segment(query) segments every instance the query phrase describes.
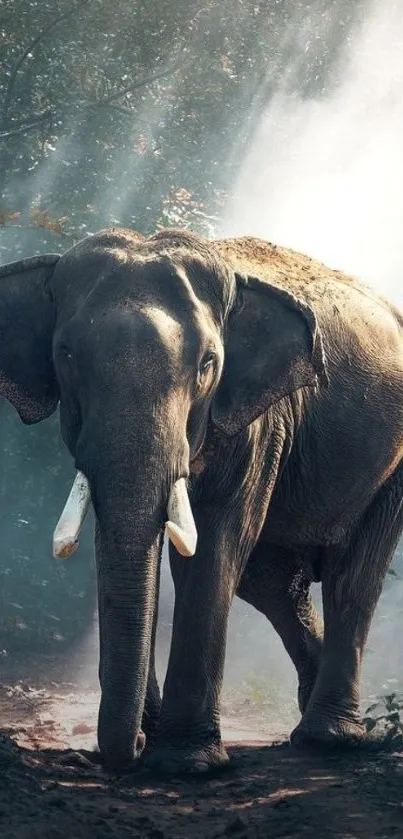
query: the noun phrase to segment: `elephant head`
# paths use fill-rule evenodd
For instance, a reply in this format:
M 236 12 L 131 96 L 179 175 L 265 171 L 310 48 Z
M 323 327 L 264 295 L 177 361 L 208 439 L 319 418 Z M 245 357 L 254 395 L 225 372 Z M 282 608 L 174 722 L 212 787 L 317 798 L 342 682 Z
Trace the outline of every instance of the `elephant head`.
M 189 543 L 180 531 L 192 531 L 192 518 L 185 489 L 192 462 L 202 450 L 208 427 L 212 425 L 224 435 L 238 435 L 286 395 L 316 382 L 323 369 L 321 341 L 312 309 L 282 289 L 258 279 L 237 275 L 212 243 L 190 232 L 164 231 L 146 240 L 128 231 L 111 229 L 89 237 L 61 256 L 49 255 L 25 260 L 0 268 L 0 394 L 13 404 L 24 423 L 38 422 L 51 414 L 60 402 L 61 434 L 84 481 L 82 499 L 90 492 L 95 514 L 100 627 L 100 680 L 102 692 L 98 732 L 100 750 L 109 765 L 131 762 L 143 712 L 155 616 L 159 566 L 164 526 L 168 518 L 174 526 L 168 531 L 181 553 L 193 553 L 195 538 Z M 76 501 L 66 510 L 67 520 Z

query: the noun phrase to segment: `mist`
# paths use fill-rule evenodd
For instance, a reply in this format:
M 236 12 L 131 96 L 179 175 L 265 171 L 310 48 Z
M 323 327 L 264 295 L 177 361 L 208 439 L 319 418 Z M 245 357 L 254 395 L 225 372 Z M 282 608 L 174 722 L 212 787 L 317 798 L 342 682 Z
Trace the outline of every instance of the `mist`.
M 403 58 L 403 2 L 381 2 L 377 1 L 368 6 L 365 20 L 346 41 L 334 69 L 334 75 L 341 80 L 332 95 L 309 99 L 287 92 L 287 73 L 264 113 L 252 115 L 257 128 L 249 152 L 241 167 L 221 231 L 225 235 L 255 235 L 309 254 L 331 266 L 365 278 L 396 301 L 403 301 L 402 269 L 403 265 L 402 234 L 403 210 L 403 158 L 401 150 L 403 131 Z

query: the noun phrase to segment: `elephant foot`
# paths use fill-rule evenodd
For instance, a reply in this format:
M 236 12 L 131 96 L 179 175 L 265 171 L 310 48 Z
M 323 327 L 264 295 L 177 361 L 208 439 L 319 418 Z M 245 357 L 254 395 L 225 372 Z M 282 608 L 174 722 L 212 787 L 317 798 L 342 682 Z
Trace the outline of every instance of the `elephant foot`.
M 346 748 L 357 746 L 363 738 L 365 734 L 365 728 L 359 720 L 354 718 L 338 717 L 327 719 L 321 719 L 319 714 L 303 717 L 301 721 L 291 734 L 290 739 L 291 745 L 296 748 L 309 748 L 316 747 L 329 749 Z
M 166 777 L 173 777 L 187 775 L 209 777 L 222 771 L 229 767 L 229 757 L 222 744 L 215 744 L 199 747 L 184 747 L 158 746 L 145 757 L 146 767 L 154 774 Z

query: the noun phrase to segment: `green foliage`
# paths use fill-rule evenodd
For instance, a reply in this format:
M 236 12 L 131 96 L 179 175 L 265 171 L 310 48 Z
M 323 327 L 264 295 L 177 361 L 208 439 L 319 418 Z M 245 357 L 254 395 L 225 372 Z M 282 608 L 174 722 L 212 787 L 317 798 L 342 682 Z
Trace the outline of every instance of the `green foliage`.
M 392 744 L 397 747 L 403 747 L 403 720 L 401 716 L 403 709 L 403 695 L 393 693 L 383 696 L 376 702 L 368 707 L 365 712 L 364 723 L 366 731 L 382 737 L 387 742 Z

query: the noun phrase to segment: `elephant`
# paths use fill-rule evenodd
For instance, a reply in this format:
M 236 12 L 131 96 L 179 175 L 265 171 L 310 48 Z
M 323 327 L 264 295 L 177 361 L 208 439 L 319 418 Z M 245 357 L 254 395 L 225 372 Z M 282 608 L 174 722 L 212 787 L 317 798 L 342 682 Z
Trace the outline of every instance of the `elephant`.
M 403 526 L 403 320 L 401 313 L 362 282 L 295 252 L 253 237 L 209 240 L 194 232 L 167 229 L 147 237 L 122 228 L 110 228 L 89 236 L 63 253 L 26 258 L 0 268 L 0 394 L 13 404 L 24 424 L 39 422 L 59 408 L 61 436 L 88 487 L 94 511 L 100 637 L 98 742 L 102 761 L 110 770 L 130 768 L 135 760 L 163 774 L 208 773 L 223 768 L 229 759 L 220 732 L 220 703 L 229 610 L 235 595 L 252 604 L 270 620 L 296 668 L 301 719 L 290 736 L 293 746 L 357 744 L 364 734 L 360 708 L 360 675 L 363 652 L 374 610 Z M 166 521 L 175 594 L 173 627 L 167 672 L 161 697 L 154 666 L 161 550 Z M 322 582 L 323 620 L 317 614 L 309 593 L 312 581 Z

